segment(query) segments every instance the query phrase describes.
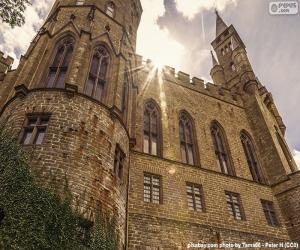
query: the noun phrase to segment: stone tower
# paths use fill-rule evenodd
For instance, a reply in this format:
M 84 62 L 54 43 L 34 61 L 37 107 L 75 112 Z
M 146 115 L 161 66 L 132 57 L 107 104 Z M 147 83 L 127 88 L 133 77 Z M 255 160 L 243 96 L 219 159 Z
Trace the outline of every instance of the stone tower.
M 11 58 L 5 58 L 0 53 L 0 100 L 1 120 L 16 136 L 26 149 L 33 150 L 32 171 L 42 185 L 55 185 L 61 193 L 66 179 L 74 200 L 86 219 L 93 220 L 96 208 L 102 206 L 117 217 L 122 246 L 125 245 L 126 211 L 130 133 L 131 128 L 130 123 L 132 102 L 135 90 L 136 75 L 131 73 L 136 66 L 135 48 L 137 31 L 142 12 L 142 8 L 139 0 L 117 0 L 113 1 L 99 0 L 57 0 L 44 24 L 32 41 L 25 55 L 21 59 L 17 70 L 10 70 Z
M 285 127 L 271 94 L 258 80 L 248 59 L 245 45 L 233 25 L 228 26 L 216 11 L 216 36 L 213 43 L 211 76 L 214 82 L 204 84 L 203 80 L 180 71 L 176 73 L 174 68 L 167 66 L 160 73 L 149 60 L 145 64 L 141 57 L 135 54 L 136 35 L 142 11 L 139 0 L 66 0 L 56 2 L 43 26 L 35 37 L 16 70 L 11 70 L 12 59 L 0 53 L 0 120 L 18 139 L 24 148 L 32 151 L 32 172 L 42 185 L 54 185 L 59 193 L 63 193 L 66 182 L 76 205 L 88 220 L 93 220 L 97 207 L 103 207 L 116 215 L 121 240 L 120 249 L 137 250 L 164 250 L 187 249 L 190 243 L 286 242 L 291 240 L 299 242 L 300 228 L 300 174 L 284 139 Z

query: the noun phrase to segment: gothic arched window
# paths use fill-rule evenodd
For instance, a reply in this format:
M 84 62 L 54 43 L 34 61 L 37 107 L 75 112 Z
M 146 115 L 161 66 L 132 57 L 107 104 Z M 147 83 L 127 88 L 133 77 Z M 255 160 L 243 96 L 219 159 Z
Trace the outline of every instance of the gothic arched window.
M 263 183 L 264 181 L 259 165 L 257 159 L 252 142 L 250 138 L 246 133 L 242 132 L 240 136 L 241 141 L 243 146 L 244 151 L 248 164 L 253 180 L 258 182 Z
M 221 127 L 215 122 L 214 122 L 211 127 L 211 133 L 213 141 L 215 152 L 216 157 L 219 169 L 220 168 L 222 172 L 223 173 L 233 175 L 233 170 L 230 161 L 229 154 L 229 150 L 228 150 L 225 137 Z
M 65 83 L 65 80 L 68 69 L 68 67 L 71 61 L 73 52 L 74 44 L 74 39 L 70 37 L 67 37 L 60 42 L 57 47 L 55 56 L 51 66 L 50 65 L 49 70 L 46 81 L 46 87 L 51 88 L 63 88 Z
M 126 121 L 128 110 L 128 105 L 129 89 L 129 77 L 128 70 L 126 70 L 124 74 L 123 90 L 122 97 L 122 112 L 124 120 Z
M 196 165 L 196 147 L 195 134 L 192 121 L 190 116 L 185 112 L 181 112 L 179 116 L 179 129 L 180 143 L 180 147 L 182 162 L 192 165 Z
M 145 104 L 144 111 L 144 132 L 143 147 L 143 151 L 146 153 L 153 155 L 161 155 L 160 124 L 160 114 L 159 110 L 157 106 L 154 102 L 150 101 Z
M 115 14 L 115 10 L 116 8 L 114 3 L 112 2 L 108 2 L 106 8 L 106 14 L 111 17 L 114 18 Z
M 99 101 L 103 100 L 103 95 L 106 84 L 107 73 L 109 62 L 109 56 L 107 50 L 102 46 L 99 47 L 95 49 L 91 63 L 87 81 L 86 86 L 85 93 Z

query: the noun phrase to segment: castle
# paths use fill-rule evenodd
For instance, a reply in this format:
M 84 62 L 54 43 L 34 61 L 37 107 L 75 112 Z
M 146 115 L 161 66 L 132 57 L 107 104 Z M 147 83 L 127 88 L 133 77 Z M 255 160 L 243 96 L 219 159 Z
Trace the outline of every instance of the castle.
M 212 44 L 213 50 L 211 76 L 214 83 L 205 83 L 200 79 L 167 67 L 159 72 L 150 61 L 145 62 L 135 52 L 137 31 L 142 13 L 140 0 L 56 0 L 51 12 L 21 60 L 16 70 L 11 70 L 13 59 L 0 54 L 0 120 L 18 139 L 24 148 L 32 151 L 31 169 L 36 181 L 44 185 L 56 184 L 58 192 L 62 191 L 65 177 L 73 196 L 74 202 L 78 202 L 86 219 L 93 221 L 96 209 L 100 205 L 117 216 L 120 249 L 171 250 L 188 248 L 190 243 L 281 242 L 300 242 L 300 174 L 284 138 L 285 126 L 270 93 L 257 79 L 249 61 L 244 43 L 233 26 L 228 26 L 216 12 L 216 37 Z

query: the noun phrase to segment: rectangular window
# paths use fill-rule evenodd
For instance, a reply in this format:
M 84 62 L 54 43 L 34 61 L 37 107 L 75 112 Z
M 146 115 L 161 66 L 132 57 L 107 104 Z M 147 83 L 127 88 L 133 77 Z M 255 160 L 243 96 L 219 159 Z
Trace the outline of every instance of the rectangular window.
M 187 195 L 188 206 L 189 210 L 199 211 L 203 212 L 205 211 L 204 206 L 204 199 L 202 187 L 201 185 L 190 183 L 186 183 L 186 187 Z
M 79 240 L 84 244 L 82 245 L 88 246 L 89 240 L 90 242 L 91 235 L 91 231 L 93 226 L 93 222 L 90 221 L 81 217 L 79 217 L 78 220 L 78 227 L 77 225 L 78 236 Z
M 161 202 L 161 177 L 159 176 L 147 173 L 144 173 L 144 201 L 150 203 L 160 204 Z
M 273 202 L 264 200 L 261 200 L 262 207 L 267 221 L 269 225 L 274 227 L 279 225 L 275 212 L 273 204 Z
M 114 161 L 114 173 L 118 178 L 122 179 L 123 175 L 123 174 L 124 167 L 125 155 L 121 149 L 119 145 L 116 145 Z
M 239 220 L 245 220 L 245 216 L 244 215 L 242 206 L 240 196 L 239 194 L 226 191 L 225 192 L 226 196 L 227 206 L 229 213 L 234 219 Z
M 50 115 L 48 114 L 28 114 L 23 129 L 22 140 L 21 138 L 21 143 L 25 145 L 39 145 L 43 142 L 46 130 L 48 126 Z

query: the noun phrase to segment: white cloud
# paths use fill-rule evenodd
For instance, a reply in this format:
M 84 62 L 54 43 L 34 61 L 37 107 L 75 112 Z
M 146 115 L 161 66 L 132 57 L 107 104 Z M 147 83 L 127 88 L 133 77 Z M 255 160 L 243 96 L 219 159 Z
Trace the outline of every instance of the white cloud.
M 142 0 L 143 11 L 144 10 L 140 26 L 138 32 L 137 49 L 137 53 L 142 55 L 146 59 L 151 59 L 155 63 L 160 65 L 158 66 L 169 65 L 177 68 L 180 66 L 181 58 L 184 53 L 184 46 L 178 42 L 172 39 L 166 29 L 160 29 L 156 22 L 158 17 L 164 14 L 165 10 L 162 0 Z
M 19 53 L 24 54 L 26 51 L 30 43 L 43 23 L 45 18 L 49 11 L 54 1 L 55 0 L 34 0 L 30 6 L 28 6 L 24 14 L 25 16 L 25 24 L 21 27 L 15 27 L 13 30 L 8 24 L 0 24 L 0 32 L 2 40 L 0 44 L 0 50 L 9 55 L 16 59 L 15 60 L 13 67 L 16 67 L 19 61 L 18 55 Z
M 220 11 L 224 10 L 228 5 L 237 3 L 237 0 L 175 0 L 177 7 L 178 11 L 182 12 L 184 15 L 190 19 L 192 19 L 201 9 L 205 9 L 209 10 L 210 9 L 215 8 Z
M 292 153 L 294 158 L 299 170 L 300 170 L 300 151 L 298 151 L 294 149 Z

